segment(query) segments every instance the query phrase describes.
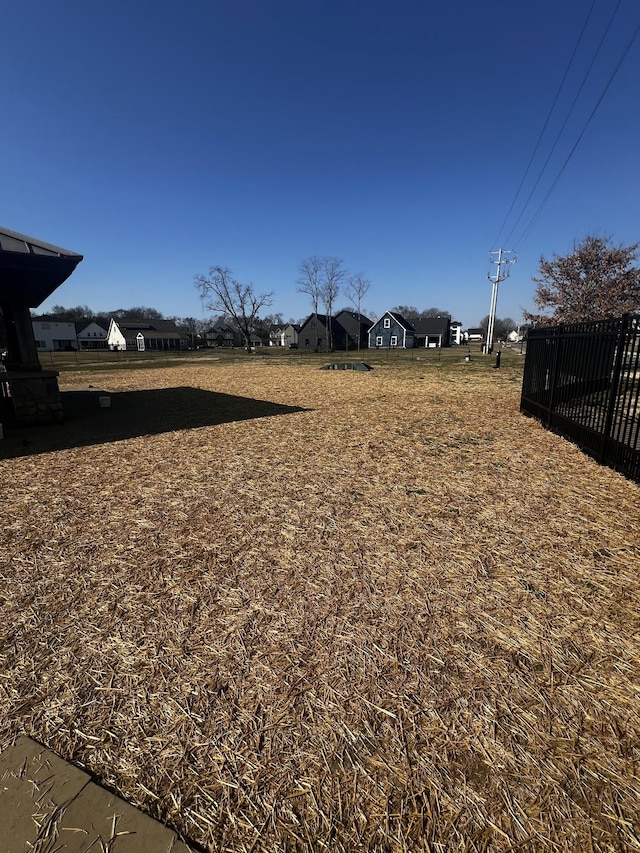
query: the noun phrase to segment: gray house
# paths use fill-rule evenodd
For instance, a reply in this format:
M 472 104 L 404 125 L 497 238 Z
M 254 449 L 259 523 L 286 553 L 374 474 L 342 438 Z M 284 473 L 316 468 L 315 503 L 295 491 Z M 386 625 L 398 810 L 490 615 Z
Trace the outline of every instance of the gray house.
M 240 345 L 239 335 L 236 342 L 236 335 L 234 331 L 229 325 L 223 324 L 219 324 L 208 329 L 205 334 L 205 345 L 208 347 L 226 347 L 231 348 L 236 345 Z
M 283 345 L 287 347 L 298 346 L 300 329 L 300 325 L 297 324 L 290 323 L 285 326 L 283 333 Z
M 415 334 L 413 325 L 397 312 L 387 311 L 368 329 L 369 348 L 414 348 Z
M 321 351 L 329 349 L 329 340 L 331 340 L 332 348 L 340 348 L 344 342 L 345 330 L 337 321 L 335 317 L 322 314 L 311 314 L 302 325 L 298 333 L 298 347 L 303 350 L 317 350 Z
M 346 350 L 367 348 L 369 339 L 368 335 L 368 331 L 371 326 L 372 322 L 369 318 L 355 311 L 343 310 L 336 315 L 336 321 L 343 330 L 334 341 L 334 347 L 337 349 L 342 349 Z
M 449 317 L 432 317 L 414 320 L 412 324 L 415 331 L 414 346 L 419 347 L 432 348 L 449 347 L 451 340 L 451 322 Z

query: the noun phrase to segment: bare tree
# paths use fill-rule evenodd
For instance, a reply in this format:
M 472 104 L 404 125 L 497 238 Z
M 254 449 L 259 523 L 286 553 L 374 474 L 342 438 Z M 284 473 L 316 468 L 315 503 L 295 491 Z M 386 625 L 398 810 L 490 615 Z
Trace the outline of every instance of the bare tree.
M 428 308 L 421 311 L 414 306 L 400 305 L 393 308 L 392 311 L 398 313 L 406 319 L 411 322 L 422 319 L 447 317 L 451 318 L 451 312 L 440 309 L 436 307 Z
M 327 257 L 322 260 L 322 278 L 321 297 L 325 307 L 327 322 L 327 351 L 333 350 L 333 328 L 332 324 L 333 308 L 336 299 L 339 294 L 341 285 L 345 279 L 347 274 L 343 266 L 343 260 L 333 257 Z
M 87 305 L 80 305 L 70 308 L 66 308 L 60 305 L 54 305 L 52 309 L 47 314 L 61 321 L 84 321 L 89 322 L 95 319 L 96 315 Z
M 365 277 L 363 273 L 356 273 L 348 278 L 344 291 L 346 296 L 356 309 L 358 317 L 358 322 L 361 323 L 362 314 L 361 313 L 361 304 L 363 299 L 369 290 L 372 283 Z M 360 334 L 358 334 L 357 343 L 357 349 L 360 350 L 361 345 Z
M 164 315 L 156 309 L 146 306 L 135 306 L 127 309 L 121 308 L 108 312 L 109 316 L 112 316 L 117 319 L 124 319 L 135 320 L 140 322 L 164 319 Z
M 551 314 L 535 314 L 524 312 L 525 320 L 539 324 L 574 323 L 612 318 L 640 308 L 640 269 L 631 265 L 638 257 L 639 242 L 627 247 L 613 245 L 609 237 L 587 236 L 579 245 L 574 244 L 574 252 L 563 257 L 554 253 L 552 261 L 541 258 L 539 266 L 539 276 L 533 279 L 537 286 L 534 297 L 535 304 L 542 311 L 551 309 Z
M 317 352 L 318 346 L 317 330 L 318 322 L 318 311 L 322 293 L 322 259 L 316 256 L 311 257 L 302 261 L 299 266 L 299 276 L 297 280 L 297 291 L 306 295 L 310 298 L 312 306 L 312 311 L 314 318 L 314 325 L 316 332 L 316 345 L 314 348 Z
M 208 324 L 203 320 L 193 317 L 186 317 L 172 316 L 165 319 L 173 321 L 178 329 L 186 334 L 190 339 L 192 348 L 194 349 L 205 341 L 206 331 Z
M 451 313 L 448 311 L 440 309 L 436 307 L 432 307 L 423 310 L 420 314 L 420 319 L 435 318 L 442 318 L 447 317 L 451 320 Z
M 233 278 L 231 270 L 225 267 L 217 266 L 212 266 L 209 271 L 209 277 L 199 275 L 195 277 L 195 284 L 208 310 L 231 317 L 239 329 L 245 340 L 247 351 L 251 352 L 251 336 L 261 309 L 272 304 L 273 291 L 259 295 L 255 293 L 254 284 L 242 284 Z
M 420 312 L 415 306 L 405 305 L 398 305 L 391 308 L 392 312 L 400 314 L 403 318 L 411 322 L 420 318 Z
M 516 321 L 509 317 L 504 318 L 494 318 L 493 337 L 495 339 L 502 340 L 506 339 L 509 333 L 518 327 Z M 486 336 L 488 332 L 489 320 L 489 315 L 486 315 L 480 322 L 479 326 L 483 331 Z
M 320 303 L 324 305 L 326 313 L 327 333 L 326 344 L 328 349 L 332 348 L 332 319 L 333 306 L 340 291 L 340 286 L 347 274 L 340 259 L 333 257 L 324 257 L 312 256 L 299 264 L 298 292 L 306 294 L 310 297 L 314 316 L 316 335 L 318 327 L 318 311 Z M 316 352 L 318 348 L 318 340 L 316 336 Z

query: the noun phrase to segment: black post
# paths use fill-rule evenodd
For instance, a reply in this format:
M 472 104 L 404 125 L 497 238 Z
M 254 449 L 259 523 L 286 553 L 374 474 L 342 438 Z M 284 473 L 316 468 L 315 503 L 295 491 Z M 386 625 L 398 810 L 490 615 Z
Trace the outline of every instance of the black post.
M 608 458 L 608 449 L 611 438 L 615 411 L 618 400 L 618 392 L 622 372 L 623 360 L 626 352 L 627 334 L 629 327 L 629 314 L 625 312 L 620 321 L 620 327 L 617 336 L 617 344 L 615 360 L 612 373 L 612 381 L 609 388 L 609 398 L 607 408 L 606 420 L 603 432 L 600 457 L 599 462 Z
M 555 402 L 555 397 L 558 369 L 558 365 L 561 364 L 560 357 L 560 350 L 563 345 L 565 325 L 561 322 L 556 328 L 551 330 L 556 335 L 555 344 L 556 342 L 555 350 L 552 354 L 553 361 L 549 378 L 549 392 L 547 400 L 547 427 L 551 424 L 553 409 Z

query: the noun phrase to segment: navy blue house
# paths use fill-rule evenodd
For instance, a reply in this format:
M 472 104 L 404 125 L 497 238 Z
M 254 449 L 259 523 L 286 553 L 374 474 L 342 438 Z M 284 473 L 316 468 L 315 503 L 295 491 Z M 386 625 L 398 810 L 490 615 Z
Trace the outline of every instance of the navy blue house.
M 387 310 L 369 329 L 369 347 L 373 349 L 378 348 L 413 348 L 415 332 L 411 323 L 398 313 Z

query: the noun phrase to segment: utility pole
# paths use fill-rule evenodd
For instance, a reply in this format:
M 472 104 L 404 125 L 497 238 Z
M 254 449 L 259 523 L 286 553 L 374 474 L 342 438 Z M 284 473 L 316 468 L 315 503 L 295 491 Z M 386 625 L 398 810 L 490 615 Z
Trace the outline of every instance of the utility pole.
M 499 283 L 505 280 L 509 275 L 508 265 L 517 261 L 517 258 L 514 252 L 501 249 L 490 253 L 490 263 L 496 264 L 497 268 L 495 276 L 487 275 L 488 280 L 492 283 L 492 293 L 487 332 L 487 337 L 486 354 L 492 354 L 492 349 L 493 339 L 498 293 Z

